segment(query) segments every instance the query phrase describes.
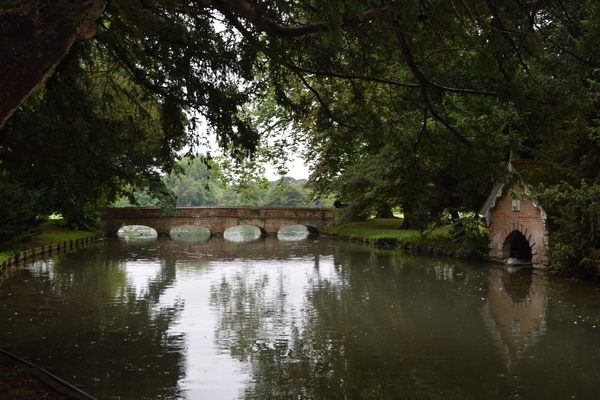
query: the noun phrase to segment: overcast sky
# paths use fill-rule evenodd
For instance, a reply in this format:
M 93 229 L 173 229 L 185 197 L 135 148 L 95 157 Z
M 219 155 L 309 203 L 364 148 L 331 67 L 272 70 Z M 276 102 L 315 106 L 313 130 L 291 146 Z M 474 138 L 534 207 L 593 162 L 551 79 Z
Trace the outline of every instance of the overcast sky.
M 296 157 L 292 162 L 287 164 L 289 171 L 286 175 L 296 179 L 308 179 L 309 175 L 309 170 L 302 159 Z M 278 180 L 280 177 L 273 168 L 266 164 L 266 178 L 270 181 Z

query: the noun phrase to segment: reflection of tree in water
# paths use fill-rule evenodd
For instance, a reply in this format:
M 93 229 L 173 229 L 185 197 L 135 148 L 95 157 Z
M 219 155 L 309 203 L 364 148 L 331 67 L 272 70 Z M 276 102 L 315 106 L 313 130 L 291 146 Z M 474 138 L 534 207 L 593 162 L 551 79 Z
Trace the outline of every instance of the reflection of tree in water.
M 436 302 L 448 302 L 459 288 L 464 287 L 465 276 L 455 282 L 456 276 L 447 271 L 437 280 L 428 279 L 427 274 L 438 274 L 435 269 L 411 264 L 397 255 L 366 248 L 347 253 L 336 246 L 334 263 L 330 258 L 316 257 L 312 268 L 303 267 L 307 281 L 297 283 L 305 287 L 304 299 L 299 307 L 287 296 L 289 288 L 285 279 L 286 269 L 281 267 L 276 274 L 259 273 L 250 267 L 232 276 L 225 276 L 211 290 L 211 303 L 218 311 L 218 322 L 215 331 L 217 345 L 238 360 L 247 362 L 251 378 L 245 391 L 245 399 L 296 398 L 319 399 L 364 398 L 468 398 L 473 389 L 504 395 L 504 389 L 497 389 L 495 380 L 473 379 L 478 376 L 497 376 L 498 368 L 484 368 L 471 361 L 472 354 L 488 358 L 494 354 L 481 343 L 464 343 L 458 346 L 446 339 L 449 326 L 460 332 L 463 328 L 446 310 L 437 310 Z M 462 314 L 467 309 L 478 309 L 472 304 L 457 307 L 456 314 Z M 480 327 L 480 315 L 471 312 L 470 318 Z M 481 295 L 477 292 L 471 302 L 480 305 Z M 434 301 L 428 300 L 431 293 L 439 297 Z M 430 329 L 436 337 L 430 338 Z M 455 355 L 444 353 L 448 350 Z
M 107 398 L 117 395 L 124 399 L 173 398 L 179 395 L 178 381 L 184 377 L 183 337 L 167 333 L 179 316 L 183 306 L 179 301 L 167 308 L 157 308 L 161 295 L 175 280 L 175 261 L 163 261 L 155 276 L 149 279 L 143 291 L 139 292 L 127 282 L 125 263 L 111 260 L 115 255 L 109 255 L 90 249 L 84 249 L 57 258 L 53 266 L 47 262 L 37 277 L 29 277 L 33 293 L 44 293 L 45 305 L 33 307 L 27 304 L 12 306 L 22 308 L 18 315 L 31 316 L 31 310 L 54 310 L 55 316 L 41 314 L 31 320 L 36 328 L 21 332 L 15 346 L 44 366 L 55 367 L 54 372 L 70 382 L 84 383 L 89 391 L 99 398 Z M 52 346 L 48 348 L 38 339 L 43 336 L 52 337 Z M 63 371 L 75 371 L 72 377 Z
M 345 351 L 341 338 L 345 332 L 314 332 L 315 328 L 310 321 L 316 310 L 309 308 L 305 302 L 304 311 L 296 310 L 286 299 L 286 286 L 280 271 L 271 286 L 271 279 L 267 274 L 257 275 L 250 269 L 245 269 L 244 273 L 223 279 L 219 285 L 214 287 L 211 292 L 211 304 L 219 309 L 219 322 L 215 333 L 218 346 L 229 352 L 235 358 L 249 363 L 253 379 L 246 391 L 247 398 L 269 398 L 294 396 L 303 393 L 304 398 L 321 398 L 331 391 L 328 384 L 332 377 L 331 365 L 335 361 L 331 354 L 343 355 Z M 322 288 L 331 287 L 327 281 L 321 281 Z M 315 270 L 311 278 L 319 274 Z

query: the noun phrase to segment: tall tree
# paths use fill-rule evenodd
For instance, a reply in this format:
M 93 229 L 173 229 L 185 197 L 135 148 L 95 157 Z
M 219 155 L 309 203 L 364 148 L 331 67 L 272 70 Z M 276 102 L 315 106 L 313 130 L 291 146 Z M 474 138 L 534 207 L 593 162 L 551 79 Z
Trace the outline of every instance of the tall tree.
M 307 196 L 299 185 L 295 183 L 279 184 L 275 183 L 271 185 L 264 201 L 264 206 L 275 207 L 301 207 L 306 206 L 307 200 Z
M 246 97 L 239 83 L 243 76 L 249 77 L 251 54 L 247 56 L 235 46 L 237 38 L 226 31 L 218 33 L 214 24 L 215 18 L 211 10 L 200 4 L 185 6 L 177 2 L 161 5 L 124 0 L 109 2 L 96 23 L 96 34 L 86 42 L 67 43 L 76 37 L 49 34 L 40 34 L 36 46 L 66 45 L 69 50 L 45 85 L 24 103 L 0 130 L 0 158 L 4 179 L 18 180 L 32 188 L 45 188 L 51 211 L 61 212 L 79 226 L 93 220 L 89 210 L 101 203 L 134 193 L 137 188 L 148 187 L 157 195 L 172 203 L 175 198 L 166 191 L 161 177 L 177 169 L 178 153 L 186 146 L 191 151 L 213 133 L 221 147 L 237 157 L 243 157 L 251 152 L 257 139 L 247 123 L 237 115 Z M 62 13 L 73 19 L 84 18 L 87 8 L 77 6 L 56 10 L 43 2 L 24 2 L 0 14 L 2 26 L 9 31 L 47 9 Z M 18 65 L 20 59 L 9 51 L 6 61 Z M 207 123 L 206 131 L 201 133 L 198 120 L 202 116 Z M 39 31 L 23 32 L 31 39 Z M 37 76 L 32 72 L 28 75 L 34 82 Z M 9 104 L 9 98 L 3 96 L 1 101 Z M 11 80 L 8 72 L 3 81 Z
M 264 43 L 274 95 L 303 132 L 310 132 L 307 158 L 315 163 L 310 185 L 317 194 L 333 192 L 355 202 L 358 207 L 371 211 L 383 203 L 424 205 L 423 199 L 435 199 L 427 215 L 444 205 L 451 211 L 478 209 L 479 202 L 494 180 L 502 179 L 502 170 L 510 149 L 552 161 L 564 158 L 565 154 L 547 152 L 555 135 L 560 136 L 569 124 L 594 124 L 586 115 L 585 97 L 595 91 L 589 78 L 598 65 L 597 37 L 598 4 L 508 0 L 495 2 L 407 1 L 400 5 L 387 2 L 370 3 L 367 11 L 364 3 L 347 1 L 312 7 L 308 2 L 278 3 L 254 18 L 245 13 L 254 26 L 270 33 Z M 268 25 L 285 14 L 306 23 L 294 30 Z M 275 49 L 285 49 L 285 55 L 274 55 Z M 294 114 L 289 114 L 290 104 L 296 105 Z
M 218 186 L 214 178 L 212 178 L 209 170 L 210 165 L 201 156 L 193 159 L 186 157 L 179 162 L 179 165 L 183 171 L 182 175 L 174 173 L 167 178 L 166 187 L 174 193 L 177 197 L 177 206 L 210 206 L 217 205 L 219 193 L 221 190 Z
M 210 133 L 224 150 L 238 159 L 253 155 L 260 140 L 243 105 L 251 99 L 260 99 L 262 81 L 270 83 L 267 94 L 282 108 L 275 111 L 295 123 L 296 132 L 307 133 L 308 159 L 314 162 L 311 184 L 317 196 L 330 191 L 356 199 L 365 211 L 378 204 L 425 204 L 420 199 L 434 199 L 429 215 L 442 205 L 450 209 L 474 209 L 480 191 L 500 176 L 501 165 L 510 148 L 546 160 L 559 180 L 596 179 L 600 172 L 595 164 L 579 156 L 594 154 L 598 110 L 596 101 L 600 35 L 600 3 L 583 1 L 509 0 L 460 2 L 445 0 L 372 1 L 344 0 L 321 2 L 310 0 L 282 0 L 261 3 L 252 0 L 166 1 L 111 0 L 106 2 L 10 0 L 0 13 L 2 61 L 11 73 L 0 76 L 7 93 L 17 70 L 34 64 L 21 54 L 39 54 L 42 70 L 22 70 L 32 81 L 24 96 L 33 91 L 56 68 L 53 78 L 6 123 L 0 132 L 0 154 L 4 176 L 24 176 L 55 188 L 70 180 L 69 175 L 90 164 L 108 168 L 128 162 L 127 174 L 100 176 L 92 170 L 93 189 L 85 189 L 83 172 L 74 180 L 82 189 L 66 184 L 69 202 L 90 191 L 92 198 L 109 197 L 120 188 L 155 181 L 153 174 L 173 169 L 177 149 L 202 143 Z M 104 95 L 107 87 L 116 88 L 136 109 L 125 132 L 140 131 L 156 139 L 143 151 L 114 150 L 107 143 L 121 140 L 121 129 L 108 129 L 114 123 L 124 127 L 129 117 Z M 67 167 L 36 171 L 13 160 L 30 159 L 43 152 L 55 154 L 43 160 L 59 160 Z M 0 97 L 2 122 L 24 95 Z M 160 121 L 160 132 L 152 133 L 150 121 Z M 206 121 L 206 131 L 200 131 L 199 117 Z M 63 49 L 54 56 L 43 49 Z M 38 147 L 26 146 L 29 135 Z M 66 51 L 67 57 L 54 67 Z

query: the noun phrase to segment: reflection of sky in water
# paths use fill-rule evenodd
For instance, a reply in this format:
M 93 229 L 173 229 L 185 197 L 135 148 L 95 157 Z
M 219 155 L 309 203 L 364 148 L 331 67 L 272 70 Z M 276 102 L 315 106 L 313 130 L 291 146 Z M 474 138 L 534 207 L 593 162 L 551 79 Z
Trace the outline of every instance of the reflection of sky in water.
M 156 241 L 157 240 L 157 236 L 145 236 L 125 235 L 118 235 L 119 240 L 124 243 L 134 245 L 141 245 L 151 243 Z
M 124 270 L 126 275 L 126 281 L 128 286 L 135 290 L 138 296 L 147 290 L 149 284 L 157 275 L 160 270 L 160 264 L 153 262 L 149 262 L 149 260 L 139 260 L 135 261 L 128 261 Z
M 306 239 L 309 235 L 309 231 L 305 226 L 301 225 L 292 225 L 283 228 L 278 232 L 277 236 L 279 240 L 288 241 L 298 241 Z
M 168 330 L 171 335 L 185 334 L 187 347 L 186 358 L 186 390 L 189 399 L 207 399 L 212 398 L 235 399 L 241 394 L 249 378 L 247 364 L 237 361 L 230 353 L 231 348 L 235 348 L 238 342 L 247 339 L 238 335 L 235 325 L 242 320 L 262 319 L 257 337 L 253 339 L 257 345 L 273 348 L 278 341 L 291 339 L 292 327 L 301 328 L 306 314 L 312 314 L 306 301 L 305 292 L 313 283 L 315 273 L 322 278 L 339 279 L 334 269 L 333 256 L 320 258 L 319 270 L 315 271 L 315 258 L 305 258 L 282 261 L 263 261 L 259 263 L 252 263 L 245 260 L 233 260 L 226 263 L 219 261 L 211 262 L 201 266 L 195 264 L 179 263 L 177 284 L 165 291 L 162 302 L 168 304 L 185 298 L 185 306 L 177 325 Z M 253 302 L 252 298 L 260 298 L 260 313 L 272 313 L 272 318 L 259 318 L 254 313 L 257 309 L 238 307 L 240 298 L 228 297 L 219 292 L 226 286 L 236 291 L 242 286 L 247 289 L 247 302 Z
M 247 242 L 256 240 L 260 238 L 262 234 L 259 228 L 254 226 L 248 225 L 239 225 L 226 229 L 223 235 L 224 239 L 234 242 Z
M 171 230 L 170 237 L 173 241 L 181 243 L 194 244 L 204 243 L 211 239 L 211 233 L 208 229 L 204 228 L 204 229 L 195 230 L 179 232 Z
M 169 334 L 184 334 L 186 339 L 186 375 L 184 387 L 189 399 L 236 399 L 243 386 L 243 382 L 249 377 L 243 372 L 241 363 L 234 362 L 228 354 L 217 351 L 214 347 L 214 328 L 217 316 L 210 310 L 209 299 L 210 288 L 213 283 L 211 279 L 200 271 L 193 269 L 188 275 L 185 270 L 177 270 L 180 277 L 176 285 L 165 292 L 163 303 L 170 304 L 179 299 L 185 299 L 185 307 L 177 324 L 169 330 Z

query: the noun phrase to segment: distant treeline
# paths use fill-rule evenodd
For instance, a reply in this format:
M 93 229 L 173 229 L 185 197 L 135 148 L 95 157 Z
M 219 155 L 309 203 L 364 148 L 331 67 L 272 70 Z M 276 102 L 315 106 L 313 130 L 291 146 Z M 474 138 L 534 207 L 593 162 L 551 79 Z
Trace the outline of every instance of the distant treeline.
M 199 158 L 192 160 L 185 157 L 179 164 L 183 171 L 181 175 L 172 174 L 164 178 L 165 186 L 174 193 L 177 198 L 177 206 L 241 206 L 264 207 L 298 207 L 315 206 L 316 200 L 311 199 L 311 191 L 303 187 L 308 179 L 297 179 L 286 176 L 280 180 L 269 182 L 264 179 L 260 179 L 250 182 L 228 184 L 222 180 L 218 165 L 214 162 L 208 163 Z M 134 194 L 137 204 L 126 198 L 122 198 L 114 205 L 119 206 L 159 206 L 159 200 L 154 197 L 146 190 L 139 190 Z M 320 199 L 319 206 L 324 207 L 333 207 L 334 199 Z

